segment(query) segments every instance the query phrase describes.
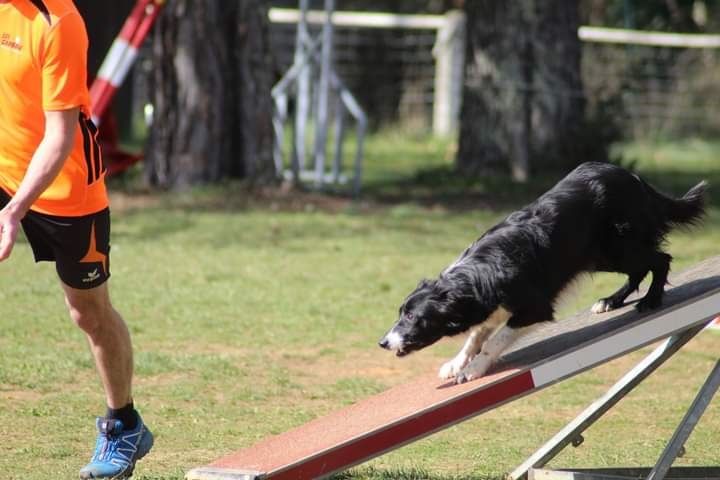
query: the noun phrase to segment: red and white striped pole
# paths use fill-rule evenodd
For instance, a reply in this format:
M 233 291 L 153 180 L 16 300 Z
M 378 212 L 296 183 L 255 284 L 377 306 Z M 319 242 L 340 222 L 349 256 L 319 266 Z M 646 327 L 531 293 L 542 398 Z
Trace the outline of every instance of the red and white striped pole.
M 146 37 L 160 12 L 165 0 L 138 0 L 111 47 L 103 62 L 97 75 L 90 88 L 92 119 L 95 124 L 99 126 L 100 120 L 137 57 L 138 50 Z

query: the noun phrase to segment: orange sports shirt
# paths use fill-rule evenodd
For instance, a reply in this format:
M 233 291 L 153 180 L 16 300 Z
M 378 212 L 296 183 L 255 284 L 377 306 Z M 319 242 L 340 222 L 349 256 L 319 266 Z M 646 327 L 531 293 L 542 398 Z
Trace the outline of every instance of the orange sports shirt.
M 89 95 L 87 87 L 87 54 L 88 40 L 83 20 L 71 0 L 12 0 L 8 3 L 0 3 L 0 187 L 11 195 L 16 191 L 44 134 L 45 125 L 44 112 L 80 108 L 79 126 L 75 133 L 74 146 L 59 175 L 32 206 L 32 210 L 58 216 L 79 216 L 94 213 L 107 207 L 108 203 L 104 180 L 105 171 L 96 138 L 96 129 L 90 120 Z

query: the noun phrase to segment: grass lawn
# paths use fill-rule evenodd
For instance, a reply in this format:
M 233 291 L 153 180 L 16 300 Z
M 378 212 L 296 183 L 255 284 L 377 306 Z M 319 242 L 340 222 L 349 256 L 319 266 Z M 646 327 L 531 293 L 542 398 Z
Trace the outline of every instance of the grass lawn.
M 489 179 L 463 179 L 451 174 L 452 145 L 437 140 L 396 138 L 388 135 L 372 138 L 368 147 L 366 196 L 359 202 L 313 195 L 268 195 L 250 201 L 236 185 L 158 196 L 114 194 L 112 272 L 111 289 L 115 304 L 129 324 L 136 349 L 135 401 L 157 437 L 153 453 L 139 464 L 135 478 L 142 480 L 181 479 L 185 471 L 215 458 L 436 368 L 458 348 L 459 340 L 449 340 L 401 360 L 376 347 L 376 342 L 394 320 L 399 304 L 420 278 L 435 275 L 486 229 L 556 180 L 544 177 L 527 187 Z M 68 319 L 52 264 L 33 265 L 29 246 L 22 239 L 11 257 L 0 269 L 0 480 L 72 479 L 89 457 L 94 440 L 94 416 L 104 412 L 103 397 L 82 333 Z M 647 353 L 645 349 L 384 456 L 337 478 L 455 480 L 500 477 L 519 463 Z M 653 464 L 718 355 L 720 333 L 704 332 L 587 433 L 584 446 L 564 452 L 553 466 L 644 466 Z M 624 151 L 652 181 L 671 192 L 682 193 L 702 177 L 720 185 L 720 145 L 697 141 L 680 144 L 626 146 Z M 717 253 L 720 240 L 720 199 L 714 199 L 704 226 L 696 231 L 672 233 L 669 246 L 676 271 Z M 689 441 L 681 465 L 720 465 L 720 402 L 716 399 Z M 584 307 L 619 284 L 620 276 L 598 275 L 581 287 L 565 311 Z

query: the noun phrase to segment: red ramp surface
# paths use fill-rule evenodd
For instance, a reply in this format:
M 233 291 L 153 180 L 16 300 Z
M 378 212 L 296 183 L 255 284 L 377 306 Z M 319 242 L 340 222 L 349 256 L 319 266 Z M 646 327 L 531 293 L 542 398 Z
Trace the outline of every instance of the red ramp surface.
M 454 385 L 438 380 L 434 371 L 410 383 L 401 385 L 279 435 L 267 438 L 255 445 L 219 459 L 208 466 L 194 469 L 185 476 L 189 480 L 232 479 L 239 480 L 283 479 L 300 480 L 325 477 L 494 408 L 678 332 L 711 320 L 720 313 L 720 257 L 714 257 L 671 279 L 674 287 L 667 290 L 663 309 L 639 315 L 631 306 L 601 315 L 584 312 L 568 319 L 543 325 L 516 343 L 500 360 L 495 372 L 481 379 L 461 385 Z
M 308 479 L 355 464 L 361 459 L 373 457 L 476 414 L 483 410 L 509 400 L 532 388 L 533 384 L 529 374 L 510 371 L 458 386 L 446 388 L 438 387 L 437 375 L 433 374 L 392 389 L 278 436 L 271 437 L 251 447 L 220 459 L 210 466 L 231 469 L 241 466 L 244 470 L 273 473 L 271 477 L 257 477 L 280 479 Z M 479 388 L 481 384 L 494 387 L 488 390 Z

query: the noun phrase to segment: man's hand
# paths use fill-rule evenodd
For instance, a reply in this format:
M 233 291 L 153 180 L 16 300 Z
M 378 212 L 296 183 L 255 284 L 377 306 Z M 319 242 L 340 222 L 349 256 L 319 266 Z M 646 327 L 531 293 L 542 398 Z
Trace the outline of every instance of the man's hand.
M 0 211 L 0 262 L 5 260 L 10 256 L 17 237 L 21 218 L 10 205 Z

